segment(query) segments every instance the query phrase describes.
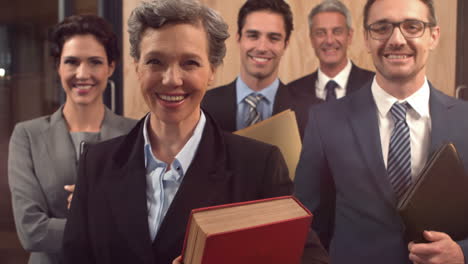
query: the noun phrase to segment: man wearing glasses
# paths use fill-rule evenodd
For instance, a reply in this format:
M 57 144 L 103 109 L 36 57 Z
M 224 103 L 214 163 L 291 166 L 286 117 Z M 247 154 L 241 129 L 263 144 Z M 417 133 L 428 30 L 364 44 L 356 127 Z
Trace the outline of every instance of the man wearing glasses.
M 329 251 L 331 263 L 419 263 L 465 263 L 465 256 L 468 252 L 468 240 L 453 241 L 447 234 L 428 230 L 423 234 L 428 243 L 407 243 L 404 239 L 404 224 L 398 214 L 396 206 L 400 198 L 411 185 L 427 161 L 429 154 L 445 142 L 454 142 L 466 169 L 468 166 L 468 123 L 466 119 L 468 104 L 444 95 L 431 85 L 426 77 L 426 64 L 429 54 L 437 45 L 440 34 L 435 15 L 433 0 L 368 0 L 364 9 L 364 31 L 366 48 L 371 55 L 376 69 L 376 76 L 371 83 L 341 100 L 317 106 L 311 110 L 300 160 L 296 173 L 295 181 L 296 195 L 314 214 L 313 227 L 322 238 L 333 226 Z

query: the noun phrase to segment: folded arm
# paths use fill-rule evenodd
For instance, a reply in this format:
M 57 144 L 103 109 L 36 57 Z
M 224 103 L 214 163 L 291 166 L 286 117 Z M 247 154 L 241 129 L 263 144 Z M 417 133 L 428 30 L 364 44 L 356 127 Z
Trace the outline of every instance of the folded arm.
M 31 149 L 31 139 L 24 127 L 21 124 L 16 126 L 10 139 L 8 165 L 8 174 L 10 190 L 12 195 L 12 201 L 15 224 L 19 238 L 25 250 L 30 251 L 51 252 L 60 252 L 63 234 L 66 219 L 62 218 L 54 218 L 50 214 L 46 195 L 35 172 L 35 163 L 34 165 Z

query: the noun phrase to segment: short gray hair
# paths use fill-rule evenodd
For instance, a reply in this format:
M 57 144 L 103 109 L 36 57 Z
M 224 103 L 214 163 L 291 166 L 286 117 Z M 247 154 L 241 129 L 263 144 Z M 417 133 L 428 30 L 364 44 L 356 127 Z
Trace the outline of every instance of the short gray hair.
M 312 9 L 308 16 L 309 29 L 310 28 L 312 28 L 313 20 L 314 17 L 318 14 L 324 12 L 337 12 L 343 15 L 346 19 L 347 27 L 352 30 L 352 19 L 351 14 L 349 10 L 341 1 L 337 0 L 324 0 L 319 4 Z
M 140 2 L 136 8 L 132 12 L 128 20 L 128 29 L 130 44 L 130 54 L 134 59 L 139 60 L 140 56 L 140 45 L 143 33 L 148 28 L 152 28 L 157 29 L 169 24 L 190 24 L 197 25 L 200 21 L 207 33 L 208 51 L 209 60 L 212 66 L 216 67 L 221 64 L 226 53 L 226 49 L 225 40 L 229 37 L 228 26 L 217 12 L 210 8 L 203 5 L 196 0 L 151 0 Z

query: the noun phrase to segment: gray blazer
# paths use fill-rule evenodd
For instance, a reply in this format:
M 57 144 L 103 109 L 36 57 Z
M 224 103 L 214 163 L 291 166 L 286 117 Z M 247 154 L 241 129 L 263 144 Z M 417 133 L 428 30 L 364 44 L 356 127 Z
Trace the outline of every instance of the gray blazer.
M 67 200 L 68 193 L 64 189 L 64 185 L 75 184 L 77 175 L 76 152 L 65 121 L 63 117 L 61 108 L 51 115 L 19 123 L 15 127 L 10 140 L 8 163 L 8 175 L 10 190 L 12 194 L 12 201 L 14 218 L 18 235 L 24 249 L 31 252 L 29 263 L 40 264 L 44 263 L 51 264 L 61 262 L 61 253 L 62 239 L 67 213 Z M 135 124 L 136 120 L 121 117 L 106 108 L 101 130 L 101 140 L 105 140 L 128 133 Z

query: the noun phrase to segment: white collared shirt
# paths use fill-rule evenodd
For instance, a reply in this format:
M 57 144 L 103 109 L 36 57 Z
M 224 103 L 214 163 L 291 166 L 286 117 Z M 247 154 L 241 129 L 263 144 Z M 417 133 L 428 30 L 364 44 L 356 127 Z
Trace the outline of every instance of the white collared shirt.
M 403 100 L 399 100 L 388 93 L 379 86 L 374 77 L 371 88 L 374 100 L 378 110 L 378 115 L 379 127 L 382 151 L 385 166 L 387 166 L 387 162 L 390 139 L 392 131 L 394 127 L 394 121 L 390 112 L 392 105 L 396 102 L 407 102 L 411 107 L 407 110 L 406 121 L 410 130 L 411 152 L 411 165 L 413 182 L 419 174 L 427 161 L 429 149 L 431 128 L 431 120 L 429 106 L 430 89 L 426 78 L 423 86 L 410 96 Z
M 194 157 L 202 136 L 206 122 L 206 118 L 202 110 L 200 118 L 192 135 L 180 151 L 175 157 L 170 167 L 170 171 L 168 164 L 158 159 L 153 155 L 148 133 L 148 127 L 150 120 L 150 114 L 145 118 L 143 132 L 145 145 L 144 146 L 146 177 L 147 186 L 146 191 L 150 237 L 153 242 L 158 232 L 160 226 L 186 173 Z
M 352 63 L 348 58 L 348 62 L 344 69 L 340 72 L 334 77 L 332 78 L 329 77 L 318 68 L 318 74 L 316 84 L 316 96 L 322 100 L 326 100 L 326 92 L 325 87 L 329 80 L 333 80 L 339 85 L 335 89 L 335 94 L 336 92 L 337 99 L 346 96 L 346 89 L 350 73 L 352 68 Z

